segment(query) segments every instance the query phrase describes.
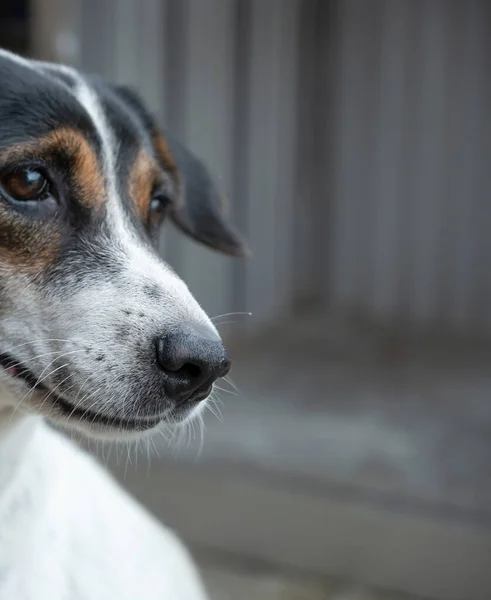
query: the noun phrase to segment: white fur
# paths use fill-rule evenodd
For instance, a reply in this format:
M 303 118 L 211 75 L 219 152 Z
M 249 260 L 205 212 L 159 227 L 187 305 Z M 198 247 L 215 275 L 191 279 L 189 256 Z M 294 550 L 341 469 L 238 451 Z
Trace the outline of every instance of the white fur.
M 0 423 L 0 499 L 0 599 L 12 600 L 204 600 L 206 595 L 189 555 L 177 537 L 170 531 L 164 528 L 119 488 L 97 464 L 66 439 L 48 428 L 39 417 L 30 417 L 8 424 L 9 414 L 5 414 Z

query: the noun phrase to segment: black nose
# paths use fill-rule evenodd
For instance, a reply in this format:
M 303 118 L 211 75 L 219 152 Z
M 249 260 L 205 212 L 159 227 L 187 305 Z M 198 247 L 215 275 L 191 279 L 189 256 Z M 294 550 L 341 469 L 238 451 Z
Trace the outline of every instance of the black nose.
M 191 399 L 196 400 L 204 399 L 210 393 L 212 384 L 217 378 L 225 376 L 230 369 L 231 363 L 224 346 L 222 342 L 215 333 L 195 325 L 185 324 L 172 332 L 156 340 L 157 358 L 157 363 L 166 376 L 166 391 L 171 398 L 177 400 Z

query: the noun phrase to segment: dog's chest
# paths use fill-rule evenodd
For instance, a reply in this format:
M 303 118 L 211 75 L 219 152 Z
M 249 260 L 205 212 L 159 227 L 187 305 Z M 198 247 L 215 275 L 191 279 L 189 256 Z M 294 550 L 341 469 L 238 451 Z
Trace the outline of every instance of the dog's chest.
M 171 598 L 175 600 L 201 600 L 205 597 L 191 561 L 178 540 L 149 517 L 111 481 L 100 468 L 60 436 L 42 428 L 30 449 L 26 468 L 21 470 L 11 489 L 0 497 L 0 598 L 14 598 L 18 600 L 42 600 L 54 598 L 61 600 L 122 600 Z

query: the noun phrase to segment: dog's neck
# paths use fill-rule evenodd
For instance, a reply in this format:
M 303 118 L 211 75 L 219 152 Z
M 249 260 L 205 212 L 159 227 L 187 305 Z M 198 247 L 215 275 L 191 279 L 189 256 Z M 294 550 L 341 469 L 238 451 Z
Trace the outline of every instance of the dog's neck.
M 19 413 L 15 415 L 15 410 L 10 407 L 0 408 L 0 497 L 15 479 L 16 474 L 23 463 L 26 449 L 37 427 L 41 421 L 41 417 L 29 416 Z

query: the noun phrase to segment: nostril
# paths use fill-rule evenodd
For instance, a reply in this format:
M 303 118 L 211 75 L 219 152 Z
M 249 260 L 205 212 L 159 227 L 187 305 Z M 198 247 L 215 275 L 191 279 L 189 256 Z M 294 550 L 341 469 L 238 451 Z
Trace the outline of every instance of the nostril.
M 162 339 L 156 341 L 156 353 L 157 363 L 164 372 L 180 377 L 187 378 L 198 377 L 201 372 L 201 368 L 197 365 L 187 361 L 185 356 L 180 356 L 177 348 L 173 348 Z
M 156 350 L 157 362 L 162 370 L 169 375 L 182 380 L 195 380 L 200 379 L 205 375 L 203 366 L 197 362 L 191 362 L 183 349 L 174 347 L 161 339 L 156 342 Z
M 201 367 L 195 364 L 191 363 L 186 363 L 177 369 L 169 368 L 164 368 L 164 369 L 184 379 L 197 379 L 201 377 L 202 371 Z

